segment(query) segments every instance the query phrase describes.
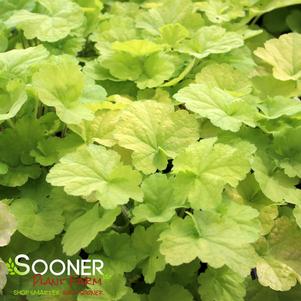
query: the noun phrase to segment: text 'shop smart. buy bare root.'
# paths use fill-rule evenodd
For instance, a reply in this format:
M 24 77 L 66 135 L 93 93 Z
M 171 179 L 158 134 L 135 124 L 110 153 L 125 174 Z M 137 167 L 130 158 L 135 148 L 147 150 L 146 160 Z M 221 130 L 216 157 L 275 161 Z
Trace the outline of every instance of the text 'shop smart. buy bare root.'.
M 301 0 L 295 0 L 149 0 L 116 1 L 108 0 L 0 0 L 0 293 L 0 300 L 143 301 L 301 301 L 301 101 Z

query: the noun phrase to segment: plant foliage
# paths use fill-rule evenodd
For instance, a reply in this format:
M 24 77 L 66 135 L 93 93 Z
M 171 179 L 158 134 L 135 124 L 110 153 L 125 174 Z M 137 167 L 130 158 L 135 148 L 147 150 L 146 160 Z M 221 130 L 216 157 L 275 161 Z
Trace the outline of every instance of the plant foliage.
M 103 0 L 0 0 L 0 293 L 9 300 L 13 290 L 27 290 L 33 285 L 28 277 L 15 275 L 14 256 L 21 253 L 36 258 L 101 258 L 105 264 L 105 278 L 100 288 L 104 294 L 97 298 L 80 294 L 64 297 L 26 296 L 27 300 L 122 301 L 301 301 L 301 101 L 301 0 L 204 0 L 123 1 Z

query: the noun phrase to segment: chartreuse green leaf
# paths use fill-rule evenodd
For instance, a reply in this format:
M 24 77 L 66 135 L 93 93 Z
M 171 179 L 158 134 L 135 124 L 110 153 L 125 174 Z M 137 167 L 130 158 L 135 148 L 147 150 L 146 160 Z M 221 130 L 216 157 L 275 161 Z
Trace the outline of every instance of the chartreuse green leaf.
M 58 207 L 56 203 L 46 198 L 40 199 L 21 198 L 14 201 L 11 206 L 12 213 L 15 215 L 17 222 L 17 229 L 25 236 L 31 239 L 39 241 L 46 241 L 51 240 L 58 234 L 63 230 L 64 224 L 64 219 L 62 215 L 62 208 Z
M 100 98 L 98 100 L 93 98 L 89 95 L 90 87 L 85 86 L 85 79 L 83 74 L 80 70 L 80 68 L 75 60 L 66 56 L 57 56 L 59 57 L 54 57 L 43 65 L 38 72 L 33 75 L 33 86 L 42 102 L 48 106 L 55 107 L 58 116 L 64 123 L 76 124 L 83 120 L 92 120 L 94 117 L 93 111 L 86 105 L 87 99 L 93 102 L 97 102 L 103 100 L 104 95 L 100 94 Z
M 209 0 L 205 2 L 197 2 L 197 8 L 205 13 L 208 19 L 213 23 L 218 23 L 228 22 L 232 20 L 240 17 L 244 17 L 246 12 L 245 10 L 245 6 L 246 6 L 251 2 L 249 1 L 242 1 L 238 2 L 230 0 L 223 1 L 219 0 Z
M 120 209 L 116 208 L 111 210 L 105 210 L 97 204 L 94 207 L 87 211 L 82 215 L 77 218 L 71 223 L 67 229 L 62 241 L 63 245 L 63 249 L 66 254 L 70 256 L 76 254 L 80 249 L 88 246 L 92 240 L 96 237 L 98 233 L 105 230 L 113 224 L 117 216 L 120 212 Z
M 272 160 L 271 161 L 265 153 L 261 153 L 256 156 L 252 165 L 252 169 L 254 170 L 254 174 L 255 178 L 259 185 L 263 193 L 270 199 L 274 202 L 280 204 L 286 202 L 299 205 L 301 202 L 301 191 L 294 186 L 297 185 L 299 181 L 297 178 L 292 178 L 286 175 L 281 169 L 277 168 L 276 164 Z
M 282 292 L 280 291 L 276 291 L 264 286 L 260 285 L 258 281 L 249 280 L 248 283 L 248 287 L 247 292 L 246 301 L 263 301 L 261 300 L 270 301 L 293 301 L 297 300 L 301 298 L 301 286 L 299 285 L 296 286 L 289 291 Z
M 14 293 L 32 291 L 32 274 L 25 277 L 8 277 L 5 262 L 13 263 L 17 254 L 27 254 L 32 264 L 35 259 L 52 260 L 102 259 L 104 263 L 104 274 L 99 274 L 102 284 L 75 285 L 71 288 L 67 280 L 59 289 L 61 296 L 22 296 L 29 301 L 89 301 L 93 300 L 120 301 L 301 301 L 301 242 L 300 137 L 301 117 L 300 0 L 118 0 L 0 0 L 0 201 L 0 292 L 9 301 Z M 42 280 L 52 283 L 53 275 L 47 271 Z M 96 290 L 101 291 L 101 296 L 93 296 Z M 65 296 L 71 290 L 75 295 Z
M 0 160 L 2 164 L 4 164 L 6 172 L 0 174 L 0 185 L 3 185 L 11 187 L 21 186 L 27 182 L 29 178 L 35 179 L 39 177 L 40 173 L 40 167 L 30 155 L 31 150 L 35 148 L 38 142 L 43 136 L 43 121 L 25 117 L 17 121 L 14 128 L 8 128 L 0 132 Z M 6 150 L 9 144 L 9 152 Z
M 26 38 L 31 39 L 37 38 L 42 41 L 55 42 L 68 36 L 72 30 L 76 29 L 81 26 L 84 21 L 84 15 L 80 7 L 74 2 L 69 0 L 65 1 L 63 6 L 61 1 L 57 0 L 38 0 L 37 2 L 42 6 L 39 12 L 31 12 L 27 10 L 18 10 L 4 23 L 11 28 L 16 27 L 23 30 Z
M 173 24 L 169 24 L 163 25 L 160 29 L 160 33 L 162 41 L 162 42 L 167 44 L 171 47 L 174 47 L 178 45 L 178 43 L 179 43 L 190 35 L 188 30 L 182 25 L 179 23 L 175 23 Z
M 291 80 L 299 80 L 301 77 L 301 55 L 298 50 L 301 44 L 301 34 L 295 33 L 291 33 L 282 35 L 277 39 L 273 39 L 269 40 L 264 44 L 264 48 L 260 47 L 254 53 L 266 63 L 273 67 L 273 76 L 277 79 L 284 81 Z
M 234 96 L 230 93 L 216 86 L 214 87 L 203 83 L 201 84 L 192 84 L 182 89 L 175 94 L 174 98 L 181 103 L 185 104 L 188 109 L 196 113 L 202 117 L 206 117 L 215 125 L 225 130 L 229 130 L 236 133 L 244 123 L 245 124 L 251 127 L 255 127 L 256 123 L 257 115 L 256 101 L 251 97 L 240 97 Z
M 3 67 L 4 71 L 19 76 L 25 75 L 29 73 L 30 74 L 32 70 L 31 68 L 38 64 L 49 56 L 49 52 L 41 45 L 34 47 L 30 47 L 26 49 L 14 49 L 0 54 L 0 63 Z
M 285 174 L 291 177 L 297 177 L 301 178 L 301 147 L 300 143 L 301 135 L 301 127 L 296 128 L 290 128 L 280 133 L 275 137 L 274 142 L 274 149 L 279 156 L 279 166 L 284 169 Z
M 276 204 L 274 203 L 263 194 L 259 186 L 259 185 L 255 179 L 254 174 L 249 174 L 244 180 L 240 182 L 236 189 L 227 189 L 227 195 L 233 200 L 238 203 L 244 204 L 250 206 L 259 211 L 259 218 L 261 225 L 261 234 L 264 235 L 268 234 L 274 226 L 274 222 L 278 215 L 278 209 Z
M 123 14 L 121 15 L 112 15 L 111 18 L 104 20 L 100 23 L 98 25 L 95 31 L 91 34 L 91 39 L 96 42 L 95 48 L 102 52 L 104 43 L 110 42 L 123 41 L 132 40 L 137 38 L 137 30 L 135 26 L 135 20 L 128 16 Z
M 261 253 L 262 256 L 256 267 L 259 282 L 264 286 L 268 286 L 277 291 L 286 291 L 296 285 L 297 281 L 301 282 L 300 271 L 301 266 L 300 255 L 300 251 L 301 231 L 293 220 L 288 217 L 284 216 L 276 220 L 273 230 L 269 235 L 266 242 L 267 246 Z
M 145 30 L 148 34 L 156 36 L 156 35 L 160 35 L 160 29 L 165 25 L 174 24 L 178 23 L 184 26 L 189 30 L 192 30 L 204 25 L 204 21 L 202 17 L 194 11 L 194 8 L 191 0 L 165 0 L 158 5 L 138 15 L 136 19 L 136 24 L 138 28 Z
M 126 300 L 128 293 L 129 295 L 131 294 L 131 290 L 126 285 L 126 281 L 125 277 L 121 274 L 113 274 L 111 278 L 107 281 L 106 281 L 102 284 L 101 288 L 104 292 L 102 298 L 106 301 L 123 301 L 121 300 L 127 301 L 127 298 Z M 133 301 L 135 301 L 134 297 L 132 294 L 133 298 Z
M 183 286 L 176 284 L 170 284 L 166 282 L 162 282 L 164 283 L 157 283 L 150 291 L 150 293 L 146 300 L 151 301 L 160 300 L 160 298 L 164 298 L 164 300 L 169 301 L 193 301 L 193 297 L 190 292 L 183 287 Z
M 296 222 L 301 229 L 301 208 L 300 206 L 296 206 L 293 211 L 293 214 L 296 220 Z
M 103 78 L 108 79 L 112 79 L 117 81 L 124 80 L 122 81 L 128 80 L 136 82 L 138 89 L 153 88 L 159 86 L 171 78 L 176 70 L 175 61 L 174 57 L 169 54 L 157 51 L 162 47 L 151 42 L 147 43 L 145 41 L 137 40 L 130 41 L 113 43 L 114 50 L 101 57 L 98 63 L 101 69 L 104 68 L 109 71 L 102 70 Z
M 52 193 L 52 187 L 44 181 L 43 177 L 34 181 L 29 181 L 23 188 L 20 194 L 20 198 L 16 198 L 11 205 L 11 212 L 15 215 L 17 223 L 17 230 L 25 236 L 33 240 L 40 241 L 48 241 L 52 239 L 63 230 L 65 220 L 63 214 L 64 209 Z
M 200 268 L 200 260 L 196 259 L 188 264 L 184 264 L 177 266 L 166 265 L 165 269 L 161 272 L 158 273 L 156 277 L 156 282 L 160 283 L 166 281 L 170 283 L 174 283 L 179 284 L 185 287 L 186 287 L 192 284 L 192 283 L 196 285 L 197 283 L 197 277 L 196 277 Z
M 120 113 L 118 110 L 100 110 L 95 113 L 95 118 L 91 121 L 83 121 L 81 124 L 69 126 L 72 130 L 82 137 L 83 140 L 88 143 L 93 143 L 95 142 L 99 144 L 103 145 L 107 147 L 111 147 L 117 143 L 116 139 L 114 137 L 114 133 L 116 125 L 119 121 Z
M 102 236 L 101 240 L 103 247 L 103 251 L 101 255 L 103 259 L 106 263 L 105 271 L 111 275 L 116 274 L 121 274 L 124 272 L 128 272 L 132 271 L 140 260 L 140 254 L 133 251 L 133 244 L 131 238 L 128 234 L 124 233 L 117 233 L 112 231 L 112 232 L 107 233 Z
M 195 32 L 191 39 L 182 42 L 177 49 L 179 52 L 191 55 L 199 59 L 205 58 L 211 54 L 215 54 L 226 53 L 236 48 L 243 46 L 243 40 L 241 36 L 237 33 L 233 32 L 228 32 L 223 28 L 219 26 L 211 25 L 213 26 L 206 26 L 201 28 Z
M 54 164 L 58 162 L 61 157 L 70 152 L 84 142 L 77 136 L 70 134 L 63 138 L 55 137 L 49 137 L 38 142 L 37 149 L 32 150 L 30 154 L 34 157 L 37 162 L 43 166 L 49 166 Z
M 10 80 L 8 81 L 4 81 L 0 79 L 0 123 L 5 120 L 12 118 L 16 115 L 27 100 L 27 95 L 25 91 L 25 86 L 23 82 L 17 79 Z
M 298 98 L 289 98 L 280 96 L 276 96 L 274 97 L 267 97 L 263 102 L 258 105 L 260 109 L 264 115 L 265 118 L 270 119 L 274 119 L 278 118 L 282 116 L 291 116 L 297 114 L 301 112 L 301 104 Z
M 296 32 L 301 33 L 301 22 L 300 20 L 301 14 L 300 10 L 294 10 L 287 16 L 286 21 L 286 22 L 288 26 L 292 31 Z
M 263 13 L 275 10 L 275 9 L 289 6 L 301 3 L 298 1 L 300 0 L 276 0 L 272 1 L 266 0 L 260 0 L 258 1 L 254 1 L 255 5 L 252 7 L 251 12 L 251 13 L 258 14 L 263 14 Z
M 78 148 L 73 152 L 66 155 L 51 169 L 47 177 L 47 181 L 54 186 L 62 186 L 67 194 L 91 198 L 95 201 L 99 201 L 102 206 L 107 209 L 114 209 L 119 205 L 127 203 L 130 197 L 141 202 L 142 194 L 138 186 L 141 181 L 141 175 L 131 167 L 123 164 L 120 160 L 120 155 L 116 152 L 112 150 L 107 150 L 102 146 L 90 144 L 82 146 Z
M 235 68 L 229 64 L 221 64 L 213 63 L 206 66 L 201 70 L 201 72 L 196 75 L 196 82 L 200 84 L 205 84 L 209 86 L 207 87 L 213 88 L 217 87 L 231 94 L 232 95 L 237 97 L 247 95 L 252 91 L 252 87 L 251 82 L 248 78 L 245 73 Z
M 226 267 L 219 268 L 221 269 L 216 269 L 210 268 L 206 270 L 204 274 L 199 276 L 199 282 L 200 284 L 199 293 L 201 296 L 203 301 L 213 301 L 211 300 L 220 301 L 243 301 L 246 294 L 246 289 L 244 283 L 244 278 L 238 274 Z
M 119 145 L 133 151 L 132 157 L 134 166 L 139 170 L 146 174 L 150 174 L 158 169 L 163 170 L 166 168 L 168 159 L 175 158 L 177 154 L 187 146 L 197 140 L 198 134 L 198 124 L 191 114 L 183 110 L 174 111 L 173 105 L 160 103 L 153 101 L 135 102 L 125 110 L 121 114 L 114 136 L 117 140 Z
M 87 285 L 92 291 L 98 288 L 102 292 L 101 296 L 102 300 L 107 301 L 140 301 L 139 295 L 133 293 L 132 289 L 126 286 L 126 279 L 123 274 L 112 274 L 109 279 L 106 279 L 102 281 L 101 285 Z M 99 296 L 90 295 L 86 294 L 82 294 L 77 297 L 77 301 L 91 301 L 96 300 Z
M 206 262 L 214 268 L 220 268 L 226 265 L 234 271 L 244 276 L 248 274 L 250 269 L 256 265 L 257 256 L 253 248 L 250 243 L 256 241 L 259 236 L 259 227 L 255 224 L 255 229 L 250 231 L 250 227 L 252 227 L 252 221 L 256 221 L 256 216 L 252 208 L 246 208 L 242 207 L 242 210 L 246 212 L 240 217 L 214 211 L 197 211 L 192 215 L 188 215 L 183 219 L 176 217 L 171 223 L 170 228 L 164 231 L 160 237 L 161 242 L 160 250 L 169 264 L 174 265 L 178 265 L 190 262 L 198 257 L 202 262 Z
M 245 149 L 241 149 L 228 145 L 220 143 L 216 143 L 216 138 L 208 138 L 200 141 L 189 146 L 175 158 L 174 162 L 173 173 L 177 175 L 175 187 L 177 194 L 186 196 L 189 202 L 194 209 L 203 209 L 214 208 L 220 203 L 224 187 L 227 183 L 233 187 L 238 185 L 239 181 L 243 180 L 250 169 L 250 165 L 249 161 L 254 150 L 251 146 L 247 145 Z
M 9 207 L 9 206 L 2 202 L 0 202 L 0 247 L 2 247 L 8 245 L 10 241 L 11 236 L 12 236 L 16 229 L 16 221 L 14 215 L 10 212 Z M 0 291 L 1 289 L 2 288 L 0 284 Z
M 253 87 L 256 92 L 260 95 L 263 95 L 264 97 L 269 96 L 269 98 L 276 96 L 282 98 L 287 97 L 285 96 L 290 97 L 299 95 L 299 92 L 300 88 L 298 88 L 298 82 L 294 81 L 295 80 L 283 81 L 279 80 L 275 78 L 272 74 L 267 74 L 269 75 L 260 76 L 256 76 L 252 78 Z
M 128 40 L 130 41 L 120 42 L 114 42 L 112 45 L 112 49 L 118 51 L 126 53 L 131 55 L 134 57 L 141 57 L 150 55 L 157 52 L 161 50 L 163 48 L 159 45 L 154 43 L 147 40 Z
M 162 174 L 155 174 L 145 179 L 142 185 L 142 190 L 144 194 L 144 198 L 142 204 L 135 207 L 133 211 L 134 216 L 131 221 L 133 224 L 138 223 L 146 220 L 153 223 L 156 222 L 165 222 L 171 219 L 174 214 L 175 216 L 175 209 L 182 206 L 185 200 L 184 198 L 177 197 L 174 186 L 174 178 L 167 178 L 167 176 Z
M 167 228 L 167 224 L 154 224 L 149 227 L 145 229 L 141 226 L 137 226 L 132 236 L 133 246 L 135 251 L 138 255 L 140 260 L 138 265 L 142 270 L 143 275 L 146 283 L 150 283 L 154 282 L 157 273 L 164 270 L 166 265 L 164 256 L 160 252 L 159 248 L 160 246 L 159 237 L 162 231 Z

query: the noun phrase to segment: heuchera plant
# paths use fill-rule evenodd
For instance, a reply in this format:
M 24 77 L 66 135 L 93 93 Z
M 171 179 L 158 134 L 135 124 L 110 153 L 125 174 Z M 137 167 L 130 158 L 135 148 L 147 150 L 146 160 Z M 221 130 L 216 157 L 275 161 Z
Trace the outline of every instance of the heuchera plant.
M 301 166 L 301 49 L 301 0 L 167 0 L 161 1 L 63 0 L 0 0 L 0 258 L 0 287 L 4 300 L 26 300 L 187 301 L 301 301 L 301 193 L 300 188 Z M 31 276 L 7 275 L 13 264 L 10 259 L 18 254 L 27 254 L 30 258 L 63 259 L 97 258 L 103 260 L 105 277 L 99 288 L 104 293 L 96 298 L 87 295 L 10 297 L 14 290 L 30 290 L 32 286 Z

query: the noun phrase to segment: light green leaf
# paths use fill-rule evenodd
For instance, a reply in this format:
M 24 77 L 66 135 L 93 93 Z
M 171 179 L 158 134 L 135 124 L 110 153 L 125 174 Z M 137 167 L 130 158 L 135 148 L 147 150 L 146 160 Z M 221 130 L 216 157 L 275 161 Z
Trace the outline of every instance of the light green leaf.
M 114 42 L 112 45 L 112 49 L 118 51 L 124 52 L 131 55 L 135 57 L 139 57 L 148 56 L 161 50 L 162 46 L 147 40 L 128 40 L 130 41 L 120 42 Z
M 273 162 L 264 154 L 260 154 L 255 157 L 252 167 L 254 171 L 255 178 L 259 185 L 263 193 L 270 199 L 274 202 L 281 204 L 281 203 L 286 202 L 294 204 L 301 204 L 301 191 L 294 187 L 299 183 L 298 179 L 288 177 L 283 171 L 279 170 Z
M 70 152 L 81 144 L 82 144 L 82 140 L 77 136 L 71 134 L 63 138 L 55 137 L 50 137 L 46 139 L 39 141 L 36 149 L 32 150 L 30 154 L 34 157 L 37 162 L 43 166 L 50 166 L 58 162 L 61 157 Z
M 243 301 L 246 294 L 246 289 L 244 283 L 244 278 L 238 274 L 232 271 L 228 267 L 224 267 L 219 269 L 214 269 L 210 268 L 206 270 L 204 274 L 200 276 L 198 280 L 200 284 L 199 293 L 201 296 L 203 301 Z
M 146 220 L 152 223 L 160 222 L 160 223 L 169 221 L 175 213 L 175 209 L 181 207 L 184 203 L 185 198 L 179 198 L 175 192 L 174 186 L 174 182 L 173 178 L 167 178 L 167 176 L 162 174 L 155 174 L 145 179 L 142 185 L 142 190 L 144 194 L 144 199 L 142 204 L 135 207 L 133 211 L 134 218 L 130 221 L 135 224 Z
M 104 282 L 101 287 L 104 293 L 102 297 L 106 301 L 115 301 L 124 300 L 121 298 L 125 298 L 127 294 L 130 289 L 126 286 L 126 280 L 123 274 L 113 274 L 111 278 L 108 280 L 104 281 Z
M 44 10 L 35 13 L 25 10 L 16 11 L 5 23 L 10 28 L 16 27 L 23 30 L 26 38 L 31 39 L 37 38 L 42 41 L 54 42 L 64 38 L 70 34 L 72 30 L 76 29 L 81 26 L 84 21 L 84 16 L 82 11 L 78 5 L 69 0 L 64 1 L 64 6 L 60 0 L 38 0 L 38 3 L 44 7 Z
M 291 177 L 297 177 L 301 178 L 301 147 L 300 143 L 301 135 L 301 127 L 294 128 L 289 128 L 283 131 L 276 135 L 274 140 L 273 147 L 275 151 L 279 156 L 278 161 L 279 159 L 279 166 L 284 169 L 285 174 Z
M 263 301 L 261 300 L 270 301 L 295 301 L 301 298 L 301 286 L 299 285 L 293 288 L 289 291 L 284 292 L 272 290 L 272 289 L 265 287 L 261 285 L 256 281 L 249 280 L 248 283 L 248 288 L 247 292 L 246 301 Z
M 250 94 L 252 88 L 251 81 L 247 78 L 245 73 L 238 70 L 232 66 L 228 64 L 220 64 L 214 63 L 206 66 L 201 70 L 201 72 L 196 75 L 196 83 L 202 84 L 206 84 L 208 87 L 213 88 L 217 87 L 234 96 L 238 97 Z
M 54 186 L 63 186 L 66 193 L 71 195 L 84 197 L 89 199 L 89 197 L 99 201 L 102 206 L 107 209 L 111 209 L 115 208 L 119 205 L 127 203 L 130 197 L 141 202 L 142 194 L 138 186 L 141 182 L 141 178 L 140 174 L 129 166 L 123 164 L 120 160 L 120 155 L 116 152 L 112 150 L 107 150 L 103 147 L 98 145 L 85 145 L 70 153 L 63 157 L 50 171 L 46 180 Z
M 136 19 L 136 26 L 140 29 L 145 30 L 148 34 L 155 35 L 160 35 L 160 28 L 165 25 L 170 24 L 174 24 L 178 23 L 184 25 L 186 28 L 191 29 L 195 27 L 197 28 L 203 25 L 204 22 L 201 16 L 194 12 L 194 9 L 191 0 L 164 0 L 156 7 L 150 9 L 138 15 Z
M 197 8 L 205 13 L 208 19 L 213 23 L 218 23 L 228 22 L 234 19 L 245 16 L 245 9 L 244 5 L 247 6 L 247 1 L 242 1 L 238 2 L 231 0 L 222 1 L 220 0 L 209 0 L 205 2 L 197 2 Z
M 63 249 L 66 254 L 70 256 L 76 254 L 80 249 L 88 246 L 92 240 L 96 237 L 98 233 L 105 230 L 113 224 L 117 216 L 120 212 L 120 209 L 116 208 L 112 210 L 106 210 L 98 205 L 95 206 L 79 217 L 74 220 L 69 226 L 64 236 L 62 241 L 63 245 Z
M 300 10 L 294 10 L 287 16 L 286 21 L 286 22 L 288 26 L 291 30 L 291 31 L 301 33 L 301 14 Z
M 278 96 L 289 97 L 298 96 L 300 88 L 298 88 L 298 84 L 297 82 L 292 80 L 288 81 L 282 81 L 275 78 L 274 78 L 272 74 L 267 74 L 269 75 L 260 76 L 256 76 L 252 78 L 253 87 L 256 92 L 264 97 L 269 96 L 269 100 L 271 97 Z
M 25 85 L 19 80 L 15 79 L 15 80 L 4 81 L 0 81 L 0 123 L 5 120 L 12 118 L 16 115 L 27 100 L 27 95 L 25 91 Z
M 248 126 L 255 127 L 256 116 L 257 114 L 256 103 L 252 97 L 246 97 L 244 98 L 236 97 L 218 87 L 211 87 L 205 84 L 192 84 L 180 90 L 174 97 L 177 101 L 185 104 L 188 109 L 196 113 L 202 117 L 208 118 L 214 125 L 226 130 L 237 132 L 243 124 L 247 124 Z
M 296 285 L 298 277 L 301 280 L 300 276 L 291 268 L 285 264 L 280 261 L 276 260 L 272 257 L 267 257 L 257 263 L 256 269 L 259 281 L 263 286 L 268 286 L 277 291 L 285 291 L 289 290 Z
M 262 259 L 257 263 L 257 271 L 259 282 L 264 286 L 268 286 L 275 290 L 282 291 L 286 291 L 297 284 L 297 279 L 300 283 L 301 278 L 300 274 L 301 270 L 300 251 L 301 231 L 293 220 L 284 216 L 275 221 L 275 226 L 267 238 L 267 248 L 262 255 Z
M 261 103 L 258 106 L 263 113 L 265 118 L 270 119 L 274 119 L 278 118 L 282 116 L 289 116 L 294 115 L 301 112 L 301 104 L 299 99 L 297 98 L 290 98 L 279 96 L 275 96 L 277 97 L 268 97 Z
M 276 9 L 293 5 L 300 4 L 300 1 L 298 0 L 272 0 L 274 1 L 266 0 L 258 0 L 260 1 L 256 1 L 256 5 L 253 6 L 250 11 L 252 12 L 250 13 L 257 15 L 262 14 L 267 12 L 272 11 Z
M 164 224 L 154 224 L 149 227 L 145 229 L 141 226 L 137 226 L 132 236 L 133 246 L 138 255 L 140 261 L 138 266 L 141 267 L 145 282 L 150 283 L 154 282 L 157 273 L 163 270 L 166 265 L 164 256 L 160 252 L 159 248 L 161 243 L 158 240 L 161 232 L 168 227 Z
M 166 282 L 162 282 L 164 283 L 157 283 L 150 291 L 150 293 L 147 299 L 147 301 L 155 301 L 160 300 L 160 298 L 165 301 L 193 301 L 193 297 L 190 292 L 180 285 L 176 284 L 170 284 Z
M 43 119 L 37 120 L 27 116 L 17 120 L 14 128 L 8 128 L 0 132 L 0 157 L 1 163 L 5 165 L 6 172 L 0 176 L 0 185 L 12 187 L 21 186 L 27 182 L 29 178 L 37 179 L 40 174 L 40 167 L 35 163 L 34 159 L 30 155 L 31 150 L 35 148 L 38 142 L 43 136 L 43 132 L 45 128 L 43 124 Z M 7 150 L 9 145 L 9 151 Z
M 159 52 L 154 53 L 147 56 L 140 57 L 134 56 L 125 52 L 116 51 L 100 58 L 100 66 L 109 70 L 109 73 L 113 76 L 113 80 L 128 80 L 135 81 L 139 89 L 151 88 L 159 86 L 165 82 L 163 81 L 169 80 L 175 71 L 175 66 L 174 59 L 171 55 Z M 107 74 L 106 78 L 112 79 Z
M 105 263 L 105 272 L 112 274 L 121 274 L 125 272 L 129 272 L 133 270 L 139 261 L 140 259 L 140 254 L 133 251 L 133 244 L 130 236 L 125 233 L 121 233 L 111 232 L 104 235 L 101 240 L 103 247 L 103 252 L 101 253 L 101 257 Z
M 22 76 L 27 74 L 31 71 L 34 66 L 38 64 L 49 56 L 48 51 L 41 45 L 34 47 L 30 47 L 26 49 L 14 49 L 0 54 L 0 64 L 3 65 L 5 71 L 18 76 Z
M 280 35 L 279 39 L 273 39 L 269 40 L 264 44 L 264 48 L 258 48 L 254 53 L 265 62 L 273 67 L 273 76 L 277 79 L 284 81 L 291 80 L 297 80 L 301 78 L 301 55 L 298 50 L 301 45 L 301 34 L 295 33 Z
M 215 138 L 208 138 L 187 147 L 182 153 L 178 155 L 174 161 L 173 173 L 177 174 L 176 181 L 176 191 L 179 195 L 183 194 L 188 197 L 188 200 L 193 208 L 197 209 L 214 208 L 221 200 L 222 191 L 227 183 L 233 187 L 237 186 L 239 181 L 243 180 L 250 169 L 250 164 L 249 162 L 253 149 L 247 145 L 245 150 L 238 149 L 229 145 L 217 143 Z
M 66 56 L 59 56 L 53 58 L 42 66 L 38 72 L 33 75 L 33 86 L 42 102 L 46 105 L 55 107 L 58 117 L 65 123 L 77 124 L 82 120 L 92 120 L 95 116 L 85 103 L 84 76 L 81 72 L 79 67 L 76 62 L 76 61 Z
M 97 289 L 101 290 L 101 299 L 105 301 L 140 301 L 140 298 L 137 299 L 137 295 L 133 293 L 131 289 L 126 285 L 126 279 L 123 274 L 114 274 L 108 279 L 103 280 L 101 285 Z M 79 294 L 77 298 L 78 301 L 92 301 L 98 300 L 99 296 L 92 295 L 96 288 L 96 285 L 89 285 L 91 292 L 91 294 Z
M 8 245 L 10 241 L 11 236 L 13 235 L 17 227 L 16 220 L 14 216 L 10 211 L 8 205 L 0 201 L 0 247 L 2 247 Z M 0 286 L 0 291 L 1 289 L 1 284 Z
M 11 206 L 12 213 L 15 215 L 17 222 L 17 229 L 25 236 L 33 240 L 42 241 L 46 241 L 54 239 L 55 235 L 59 234 L 63 230 L 64 224 L 64 219 L 62 215 L 63 209 L 56 205 L 58 204 L 52 200 L 48 200 L 47 198 L 36 199 L 36 198 L 22 198 L 14 200 Z
M 244 43 L 242 37 L 238 34 L 234 32 L 228 32 L 223 28 L 218 26 L 212 25 L 214 26 L 205 26 L 198 30 L 190 40 L 182 42 L 177 49 L 179 52 L 188 54 L 193 56 L 199 59 L 205 58 L 211 54 L 217 54 L 229 52 L 233 49 L 241 47 Z
M 264 235 L 268 234 L 274 226 L 274 221 L 278 215 L 278 210 L 277 205 L 267 198 L 262 192 L 259 185 L 255 179 L 254 174 L 249 174 L 244 180 L 239 183 L 237 189 L 227 189 L 227 195 L 233 200 L 238 203 L 241 203 L 252 207 L 259 211 L 259 218 L 261 225 L 261 234 Z
M 188 263 L 198 257 L 202 262 L 206 262 L 214 268 L 220 268 L 225 265 L 241 275 L 246 276 L 249 272 L 251 268 L 255 266 L 257 258 L 256 253 L 250 244 L 250 237 L 245 236 L 245 232 L 241 225 L 241 221 L 236 221 L 229 217 L 217 213 L 213 211 L 195 211 L 194 215 L 188 216 L 184 219 L 176 218 L 171 223 L 170 228 L 166 230 L 161 234 L 160 239 L 162 243 L 160 248 L 161 252 L 165 257 L 167 262 L 172 265 L 179 265 L 184 263 Z M 245 221 L 250 221 L 255 217 L 251 216 L 250 218 L 244 217 Z
M 91 121 L 82 121 L 81 124 L 75 125 L 71 125 L 70 128 L 82 137 L 85 142 L 89 143 L 93 143 L 95 142 L 99 144 L 103 145 L 107 147 L 111 147 L 117 143 L 117 142 L 113 135 L 117 124 L 119 120 L 120 113 L 119 110 L 100 110 L 95 113 L 95 118 Z
M 150 174 L 158 169 L 163 170 L 166 168 L 168 159 L 173 158 L 188 145 L 192 143 L 198 139 L 198 125 L 194 117 L 183 110 L 174 111 L 173 105 L 160 103 L 153 101 L 135 102 L 122 113 L 114 136 L 117 140 L 119 145 L 133 151 L 132 157 L 134 166 L 146 174 Z
M 301 229 L 301 208 L 300 206 L 296 206 L 293 211 L 293 214 L 296 220 L 296 222 Z
M 189 36 L 189 31 L 182 25 L 178 23 L 174 23 L 176 24 L 167 24 L 161 27 L 160 29 L 160 33 L 162 41 L 162 42 L 167 44 L 171 47 L 174 47 L 180 42 Z

